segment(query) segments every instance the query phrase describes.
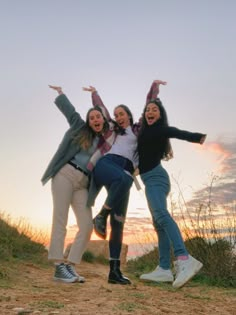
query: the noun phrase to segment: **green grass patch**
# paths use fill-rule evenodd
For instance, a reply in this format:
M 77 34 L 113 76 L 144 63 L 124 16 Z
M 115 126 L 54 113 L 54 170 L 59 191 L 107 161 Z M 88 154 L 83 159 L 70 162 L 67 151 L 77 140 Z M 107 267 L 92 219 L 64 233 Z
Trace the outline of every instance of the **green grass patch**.
M 137 309 L 143 309 L 144 311 L 145 307 L 143 305 L 135 303 L 121 302 L 123 303 L 118 304 L 116 307 L 116 309 L 123 311 L 126 311 L 132 313 L 132 312 L 136 312 Z
M 44 258 L 47 254 L 47 250 L 45 248 L 44 244 L 33 240 L 32 237 L 28 236 L 27 231 L 30 235 L 30 229 L 26 230 L 25 232 L 20 229 L 20 222 L 18 227 L 10 224 L 10 220 L 3 217 L 3 215 L 0 215 L 0 262 L 6 261 L 8 262 L 20 259 L 21 260 L 27 260 L 39 262 L 42 262 Z
M 49 308 L 54 309 L 60 309 L 64 308 L 64 304 L 59 302 L 50 300 L 45 300 L 47 301 L 40 301 L 33 303 L 30 304 L 30 305 L 38 308 L 41 309 Z

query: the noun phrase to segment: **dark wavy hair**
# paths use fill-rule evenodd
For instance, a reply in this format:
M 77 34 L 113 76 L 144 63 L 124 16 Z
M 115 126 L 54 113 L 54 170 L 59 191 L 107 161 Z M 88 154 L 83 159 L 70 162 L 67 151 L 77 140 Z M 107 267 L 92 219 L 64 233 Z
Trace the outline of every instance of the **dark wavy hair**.
M 81 146 L 82 149 L 84 150 L 88 150 L 92 145 L 94 139 L 97 135 L 97 133 L 90 127 L 89 122 L 89 116 L 91 112 L 95 110 L 99 111 L 102 115 L 104 120 L 104 123 L 103 128 L 101 133 L 106 132 L 109 128 L 109 124 L 106 118 L 103 113 L 101 108 L 98 106 L 96 106 L 89 109 L 86 115 L 86 120 L 84 126 L 80 129 L 75 131 L 75 133 L 73 139 L 74 143 L 76 143 Z
M 160 99 L 159 98 L 155 98 L 157 99 L 152 100 L 145 105 L 142 115 L 141 122 L 141 126 L 140 130 L 139 135 L 140 136 L 148 126 L 145 116 L 145 113 L 148 105 L 150 104 L 154 104 L 159 108 L 160 112 L 160 117 L 157 122 L 159 124 L 163 126 L 169 126 L 168 121 L 168 119 L 166 111 Z M 171 144 L 169 138 L 167 138 L 163 141 L 165 141 L 163 148 L 163 151 L 161 155 L 163 160 L 167 160 L 166 161 L 172 158 L 173 158 L 173 152 Z

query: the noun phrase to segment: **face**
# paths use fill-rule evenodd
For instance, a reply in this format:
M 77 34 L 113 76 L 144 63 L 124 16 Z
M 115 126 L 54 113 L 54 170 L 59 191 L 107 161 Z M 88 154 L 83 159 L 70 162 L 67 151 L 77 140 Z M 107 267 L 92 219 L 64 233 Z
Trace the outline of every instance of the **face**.
M 114 115 L 115 119 L 119 126 L 125 129 L 126 128 L 129 126 L 130 126 L 130 118 L 126 111 L 121 107 L 117 107 L 114 111 Z
M 160 111 L 158 106 L 154 103 L 151 103 L 147 105 L 145 112 L 145 118 L 148 125 L 151 125 L 155 123 L 156 121 L 160 119 Z
M 89 119 L 89 126 L 95 131 L 93 132 L 100 133 L 102 131 L 104 124 L 104 119 L 101 113 L 97 110 L 92 110 L 89 114 L 88 121 Z

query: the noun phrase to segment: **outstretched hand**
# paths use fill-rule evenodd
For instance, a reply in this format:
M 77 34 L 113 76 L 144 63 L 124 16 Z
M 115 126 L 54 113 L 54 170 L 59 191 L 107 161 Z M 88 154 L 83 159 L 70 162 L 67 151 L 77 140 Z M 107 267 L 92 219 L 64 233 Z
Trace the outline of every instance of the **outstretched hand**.
M 205 134 L 204 136 L 202 136 L 200 140 L 200 144 L 203 144 L 205 142 L 206 136 Z
M 92 86 L 88 86 L 90 87 L 85 87 L 81 88 L 84 90 L 82 91 L 87 91 L 92 93 L 96 92 L 96 88 Z
M 159 85 L 165 85 L 168 83 L 166 81 L 158 80 L 154 80 L 154 84 L 155 83 Z
M 55 90 L 59 93 L 57 94 L 62 94 L 63 92 L 62 93 L 62 88 L 58 86 L 55 86 L 49 85 L 50 88 Z

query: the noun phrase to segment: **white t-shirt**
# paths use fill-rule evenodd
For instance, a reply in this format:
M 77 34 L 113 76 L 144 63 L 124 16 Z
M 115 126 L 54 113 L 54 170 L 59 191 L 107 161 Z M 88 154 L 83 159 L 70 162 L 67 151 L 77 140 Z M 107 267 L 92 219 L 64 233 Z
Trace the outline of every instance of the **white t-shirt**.
M 137 143 L 137 137 L 133 132 L 130 126 L 128 126 L 125 130 L 125 134 L 121 135 L 117 135 L 116 139 L 111 148 L 107 153 L 108 154 L 116 154 L 124 157 L 128 159 L 133 162 L 134 166 L 134 168 L 136 168 L 138 164 Z

